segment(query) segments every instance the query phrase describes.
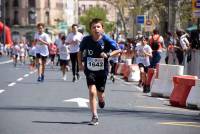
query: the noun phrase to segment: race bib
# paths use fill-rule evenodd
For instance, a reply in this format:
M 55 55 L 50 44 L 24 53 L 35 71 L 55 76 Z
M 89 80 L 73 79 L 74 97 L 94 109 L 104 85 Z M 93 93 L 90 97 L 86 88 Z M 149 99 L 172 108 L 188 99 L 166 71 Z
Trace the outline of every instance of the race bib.
M 97 71 L 104 70 L 104 59 L 102 58 L 95 58 L 87 57 L 87 68 L 92 71 Z

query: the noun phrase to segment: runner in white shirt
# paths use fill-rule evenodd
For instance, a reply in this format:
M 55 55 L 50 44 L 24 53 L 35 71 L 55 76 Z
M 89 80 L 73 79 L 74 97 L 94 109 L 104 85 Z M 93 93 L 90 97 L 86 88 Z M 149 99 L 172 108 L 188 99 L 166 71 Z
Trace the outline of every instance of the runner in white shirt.
M 36 64 L 38 67 L 38 77 L 37 81 L 44 81 L 44 75 L 46 60 L 49 54 L 48 46 L 50 43 L 51 42 L 49 37 L 48 34 L 44 33 L 44 25 L 43 23 L 39 23 L 37 26 L 38 31 L 35 35 L 34 40 L 35 38 L 36 48 Z
M 35 67 L 36 51 L 36 47 L 34 43 L 32 43 L 32 45 L 29 49 L 29 56 L 30 64 L 30 68 L 32 71 Z
M 20 58 L 20 62 L 21 64 L 25 64 L 25 62 L 26 50 L 25 45 L 23 41 L 20 41 L 20 45 L 19 43 L 20 49 L 20 53 L 19 54 Z
M 76 78 L 75 76 L 76 74 L 78 80 L 80 77 L 79 72 L 78 59 L 78 55 L 77 57 L 79 50 L 79 46 L 81 41 L 83 37 L 82 33 L 78 32 L 78 26 L 77 24 L 73 24 L 72 27 L 72 32 L 71 32 L 67 35 L 66 42 L 69 46 L 70 53 L 70 57 L 72 65 L 73 79 L 72 81 L 75 82 Z
M 64 36 L 60 39 L 62 39 L 62 44 L 59 48 L 60 62 L 61 69 L 63 76 L 63 80 L 66 80 L 66 68 L 68 72 L 69 68 L 69 59 L 70 61 L 69 47 L 70 46 L 66 45 L 65 40 L 65 36 Z
M 57 38 L 56 39 L 54 43 L 56 45 L 57 49 L 57 59 L 56 66 L 58 66 L 60 62 L 59 51 L 58 47 L 59 48 L 61 45 L 62 47 L 62 42 L 61 37 L 66 35 L 63 35 L 65 34 L 59 33 Z
M 20 47 L 18 43 L 19 42 L 14 42 L 14 46 L 12 47 L 12 51 L 13 59 L 14 67 L 16 67 L 17 63 L 18 56 L 20 55 Z
M 146 84 L 147 76 L 148 68 L 150 65 L 150 58 L 152 55 L 152 51 L 151 47 L 147 44 L 148 40 L 148 38 L 147 37 L 143 37 L 142 40 L 142 41 L 141 45 L 139 45 L 135 48 L 136 52 L 136 62 L 138 65 L 140 69 L 140 80 L 138 86 L 142 86 L 143 84 L 144 88 L 143 92 L 147 92 L 146 89 Z

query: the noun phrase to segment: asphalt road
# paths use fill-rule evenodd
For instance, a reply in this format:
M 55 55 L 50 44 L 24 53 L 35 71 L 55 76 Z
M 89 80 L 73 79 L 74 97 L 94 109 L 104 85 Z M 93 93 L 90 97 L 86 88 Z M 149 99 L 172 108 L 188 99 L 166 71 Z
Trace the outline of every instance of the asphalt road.
M 81 79 L 73 84 L 72 79 L 72 73 L 70 70 L 67 74 L 67 80 L 64 81 L 58 67 L 51 69 L 48 64 L 45 76 L 45 81 L 41 83 L 36 81 L 37 75 L 35 71 L 30 71 L 27 65 L 17 65 L 17 68 L 13 67 L 12 63 L 6 63 L 9 59 L 5 57 L 1 57 L 0 60 L 0 134 L 80 134 L 134 134 L 153 134 L 157 133 L 168 134 L 200 134 L 200 111 L 173 107 L 169 105 L 168 99 L 151 97 L 147 94 L 142 93 L 141 89 L 137 87 L 135 82 L 130 83 L 126 82 L 119 76 L 114 84 L 108 79 L 106 89 L 106 105 L 104 109 L 98 109 L 99 115 L 99 126 L 89 126 L 88 123 L 92 117 L 88 106 L 88 92 L 85 77 L 83 73 L 81 73 Z

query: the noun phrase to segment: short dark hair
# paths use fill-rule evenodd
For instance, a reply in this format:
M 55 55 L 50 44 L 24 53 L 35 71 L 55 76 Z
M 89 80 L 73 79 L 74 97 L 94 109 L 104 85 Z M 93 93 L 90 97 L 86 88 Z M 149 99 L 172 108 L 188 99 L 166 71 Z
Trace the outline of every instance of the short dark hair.
M 44 23 L 38 23 L 37 26 L 38 29 L 41 25 L 44 29 L 45 26 Z
M 65 40 L 67 38 L 63 35 L 62 34 L 61 40 Z
M 159 30 L 158 29 L 154 29 L 153 32 L 153 34 L 159 34 Z
M 104 24 L 102 19 L 98 18 L 95 18 L 91 20 L 89 24 L 90 28 L 91 28 L 93 24 L 97 23 L 101 23 L 102 27 L 104 27 Z
M 73 23 L 72 28 L 76 26 L 78 27 L 78 24 L 74 24 Z

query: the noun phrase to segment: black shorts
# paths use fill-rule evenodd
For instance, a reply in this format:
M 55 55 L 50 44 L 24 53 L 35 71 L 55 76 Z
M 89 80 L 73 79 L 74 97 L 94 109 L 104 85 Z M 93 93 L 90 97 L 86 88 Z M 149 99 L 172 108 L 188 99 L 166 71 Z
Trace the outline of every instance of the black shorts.
M 53 62 L 55 58 L 55 54 L 50 54 L 49 56 L 52 62 Z
M 148 73 L 148 69 L 149 67 L 148 66 L 144 66 L 144 64 L 140 63 L 138 64 L 139 68 L 144 68 L 145 73 Z
M 60 58 L 60 66 L 64 66 L 69 65 L 69 60 L 61 60 Z
M 41 54 L 37 53 L 36 56 L 37 59 L 41 58 L 44 62 L 45 60 L 46 62 L 47 56 L 42 56 Z
M 105 88 L 106 80 L 107 80 L 107 76 L 105 75 L 100 76 L 95 74 L 96 73 L 90 73 L 92 72 L 86 74 L 86 79 L 88 87 L 91 85 L 95 85 L 97 89 L 97 91 L 102 92 L 104 92 Z

